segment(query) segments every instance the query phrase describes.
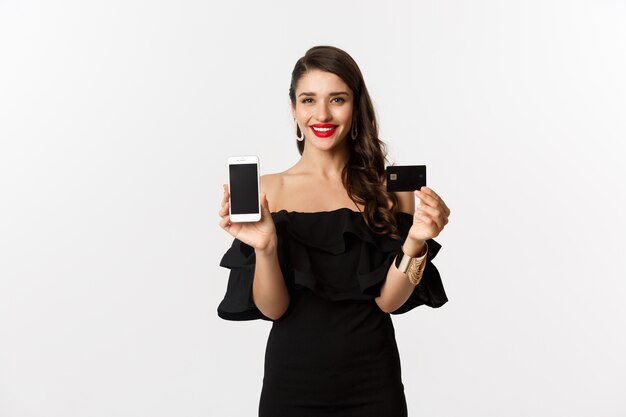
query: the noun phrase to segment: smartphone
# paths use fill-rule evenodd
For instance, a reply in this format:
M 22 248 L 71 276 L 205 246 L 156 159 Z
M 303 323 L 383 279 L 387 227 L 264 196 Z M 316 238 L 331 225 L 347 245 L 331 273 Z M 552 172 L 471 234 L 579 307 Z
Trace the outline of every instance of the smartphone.
M 260 191 L 259 158 L 256 156 L 237 156 L 228 158 L 229 178 L 229 197 L 230 221 L 234 223 L 239 222 L 255 222 L 261 220 L 260 197 Z
M 426 165 L 412 165 L 410 166 L 388 166 L 386 169 L 387 178 L 386 185 L 388 192 L 405 192 L 419 190 L 422 186 L 426 186 Z

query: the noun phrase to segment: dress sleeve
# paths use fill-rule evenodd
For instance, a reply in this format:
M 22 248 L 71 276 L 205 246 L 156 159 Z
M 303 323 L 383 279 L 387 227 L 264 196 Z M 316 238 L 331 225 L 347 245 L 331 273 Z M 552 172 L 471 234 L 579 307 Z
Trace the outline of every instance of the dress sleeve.
M 448 301 L 439 272 L 436 267 L 432 262 L 441 248 L 441 245 L 434 240 L 430 239 L 427 241 L 428 251 L 425 268 L 421 280 L 406 302 L 391 314 L 400 314 L 405 313 L 421 305 L 425 305 L 435 308 L 440 307 Z M 411 226 L 412 216 L 401 212 L 398 219 L 398 228 L 403 242 L 406 237 Z
M 260 312 L 254 303 L 252 297 L 252 289 L 255 267 L 255 253 L 252 247 L 236 239 L 235 238 L 232 245 L 224 255 L 220 263 L 220 266 L 230 269 L 226 293 L 217 310 L 219 317 L 226 320 L 241 321 L 258 319 L 271 320 Z
M 428 247 L 428 252 L 425 269 L 421 280 L 407 301 L 402 306 L 391 314 L 401 314 L 409 311 L 423 304 L 435 308 L 440 307 L 448 301 L 439 272 L 432 261 L 441 247 L 442 246 L 432 239 L 427 241 Z

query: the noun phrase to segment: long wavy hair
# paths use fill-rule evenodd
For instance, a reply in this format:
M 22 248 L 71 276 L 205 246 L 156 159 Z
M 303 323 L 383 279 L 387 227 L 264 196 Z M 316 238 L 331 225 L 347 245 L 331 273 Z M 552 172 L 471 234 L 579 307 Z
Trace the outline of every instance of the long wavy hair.
M 348 161 L 342 172 L 342 182 L 352 200 L 364 206 L 364 218 L 369 228 L 375 233 L 389 236 L 396 239 L 400 239 L 394 214 L 397 210 L 398 201 L 394 193 L 388 193 L 383 185 L 385 177 L 386 147 L 384 143 L 378 136 L 378 125 L 373 105 L 360 70 L 353 58 L 343 50 L 330 46 L 315 46 L 307 51 L 296 63 L 292 73 L 289 95 L 292 105 L 296 105 L 295 95 L 298 82 L 303 75 L 312 70 L 320 70 L 332 73 L 341 78 L 353 92 L 353 122 L 356 126 L 357 135 L 355 140 L 347 139 L 350 151 Z M 305 141 L 297 141 L 298 152 L 303 155 Z

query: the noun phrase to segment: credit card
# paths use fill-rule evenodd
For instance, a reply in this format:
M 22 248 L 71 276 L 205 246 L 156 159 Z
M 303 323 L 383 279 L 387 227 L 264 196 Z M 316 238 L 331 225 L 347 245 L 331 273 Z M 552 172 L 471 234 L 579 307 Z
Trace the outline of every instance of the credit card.
M 388 166 L 386 169 L 387 180 L 386 185 L 388 192 L 412 192 L 419 189 L 423 186 L 426 186 L 426 165 L 411 165 L 409 166 Z

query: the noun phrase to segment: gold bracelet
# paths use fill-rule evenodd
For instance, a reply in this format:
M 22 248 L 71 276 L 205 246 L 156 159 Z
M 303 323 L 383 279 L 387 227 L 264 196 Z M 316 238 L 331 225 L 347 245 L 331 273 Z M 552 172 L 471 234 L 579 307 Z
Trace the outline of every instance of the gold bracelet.
M 426 263 L 426 259 L 428 251 L 428 247 L 426 246 L 424 255 L 416 258 L 412 258 L 407 255 L 401 250 L 399 254 L 396 259 L 396 266 L 399 271 L 406 274 L 410 282 L 415 286 L 417 286 L 422 278 Z
M 422 278 L 426 263 L 426 254 L 421 257 L 412 259 L 407 270 L 407 275 L 409 280 L 414 286 L 418 285 Z

